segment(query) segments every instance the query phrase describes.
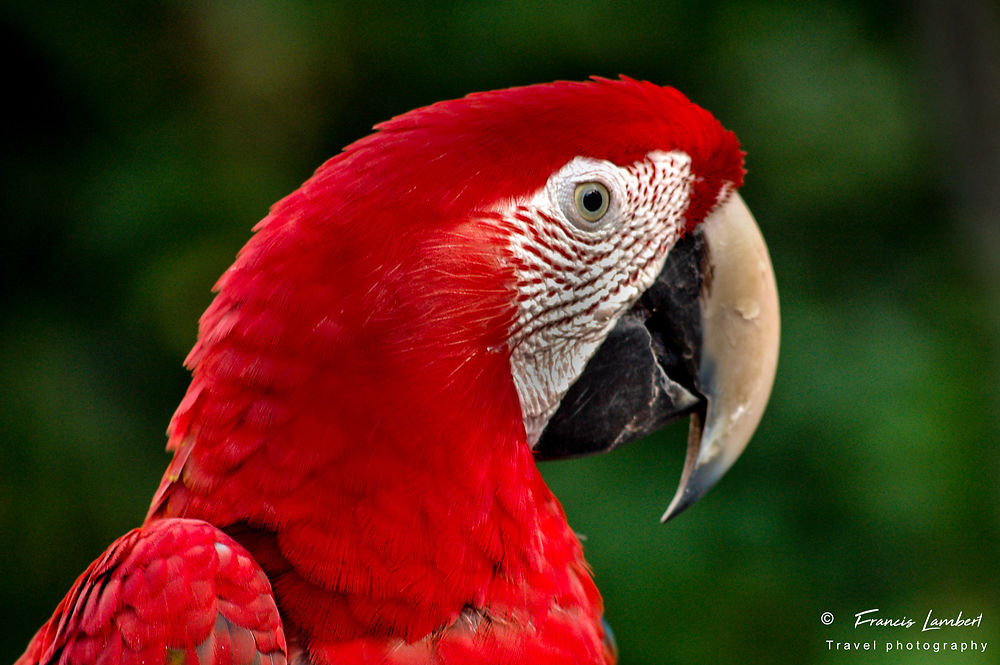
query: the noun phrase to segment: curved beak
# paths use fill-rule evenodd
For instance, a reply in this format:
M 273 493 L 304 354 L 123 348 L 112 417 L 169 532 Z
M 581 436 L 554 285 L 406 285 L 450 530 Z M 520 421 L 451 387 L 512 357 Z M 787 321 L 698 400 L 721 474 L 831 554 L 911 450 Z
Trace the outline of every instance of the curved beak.
M 760 420 L 769 397 L 776 369 L 780 334 L 777 288 L 767 249 L 757 225 L 739 194 L 734 194 L 673 248 L 656 282 L 620 320 L 563 399 L 534 449 L 540 459 L 580 455 L 609 450 L 637 439 L 682 416 L 691 414 L 687 453 L 680 484 L 661 521 L 670 520 L 691 505 L 719 479 L 744 450 Z
M 686 459 L 679 486 L 660 522 L 665 522 L 689 507 L 721 478 L 743 451 L 760 421 L 769 398 L 776 371 L 780 334 L 780 321 L 777 291 L 773 270 L 764 240 L 749 210 L 739 195 L 735 194 L 703 222 L 701 229 L 706 244 L 707 276 L 702 288 L 701 305 L 703 333 L 696 385 L 705 400 L 705 412 L 696 411 L 691 418 Z

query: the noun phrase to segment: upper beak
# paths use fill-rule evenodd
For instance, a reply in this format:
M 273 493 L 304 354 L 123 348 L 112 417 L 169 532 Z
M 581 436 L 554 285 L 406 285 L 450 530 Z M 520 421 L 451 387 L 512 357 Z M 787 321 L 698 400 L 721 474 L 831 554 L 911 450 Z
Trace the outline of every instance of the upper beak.
M 564 457 L 608 450 L 639 438 L 684 415 L 691 414 L 687 454 L 680 484 L 661 521 L 667 521 L 691 505 L 719 479 L 743 451 L 762 417 L 773 383 L 777 363 L 780 324 L 776 284 L 767 249 L 753 217 L 738 194 L 734 194 L 673 248 L 657 280 L 630 311 L 623 315 L 564 398 L 534 448 L 540 458 Z
M 780 335 L 780 322 L 777 290 L 773 270 L 764 240 L 749 210 L 739 195 L 734 194 L 729 201 L 707 218 L 701 228 L 707 249 L 708 278 L 703 287 L 701 303 L 703 333 L 696 386 L 705 399 L 706 413 L 695 412 L 691 418 L 687 455 L 679 487 L 661 520 L 665 522 L 692 504 L 721 478 L 743 451 L 760 421 L 769 398 L 776 370 Z

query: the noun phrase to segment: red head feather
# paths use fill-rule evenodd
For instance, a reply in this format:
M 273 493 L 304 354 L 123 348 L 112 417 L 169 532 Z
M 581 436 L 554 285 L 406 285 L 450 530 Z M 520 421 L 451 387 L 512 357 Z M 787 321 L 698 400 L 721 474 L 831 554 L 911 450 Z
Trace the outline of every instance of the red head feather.
M 686 217 L 694 225 L 716 204 L 719 191 L 742 184 L 742 157 L 735 137 L 677 91 L 630 79 L 563 82 L 477 94 L 423 108 L 392 119 L 324 164 L 300 189 L 275 205 L 217 286 L 219 294 L 202 319 L 199 340 L 187 361 L 195 377 L 168 431 L 175 456 L 150 510 L 150 519 L 166 516 L 198 517 L 223 526 L 251 550 L 271 576 L 289 638 L 319 653 L 361 638 L 416 640 L 455 621 L 464 608 L 489 608 L 600 648 L 600 600 L 586 572 L 578 544 L 533 464 L 510 371 L 506 336 L 515 313 L 514 277 L 504 255 L 505 239 L 494 227 L 478 223 L 478 213 L 534 193 L 554 171 L 578 155 L 626 165 L 655 150 L 684 152 L 691 156 L 692 194 Z M 566 626 L 548 615 L 553 601 L 567 612 Z

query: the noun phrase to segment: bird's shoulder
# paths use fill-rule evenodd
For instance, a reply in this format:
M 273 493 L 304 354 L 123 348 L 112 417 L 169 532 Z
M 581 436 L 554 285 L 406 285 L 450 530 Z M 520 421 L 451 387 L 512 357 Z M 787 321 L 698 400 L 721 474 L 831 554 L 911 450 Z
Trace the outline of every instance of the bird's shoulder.
M 226 534 L 204 521 L 188 519 L 164 519 L 150 522 L 121 536 L 81 575 L 15 665 L 59 665 L 157 663 L 188 665 L 219 662 L 246 663 L 285 664 L 286 648 L 282 625 L 267 576 L 246 550 Z

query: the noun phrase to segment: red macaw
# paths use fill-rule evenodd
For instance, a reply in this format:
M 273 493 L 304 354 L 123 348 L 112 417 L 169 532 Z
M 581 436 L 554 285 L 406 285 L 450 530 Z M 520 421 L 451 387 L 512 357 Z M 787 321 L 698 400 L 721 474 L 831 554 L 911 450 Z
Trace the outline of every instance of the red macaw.
M 778 316 L 773 274 L 760 233 L 735 190 L 743 183 L 743 157 L 734 135 L 676 90 L 626 78 L 545 84 L 476 94 L 422 108 L 392 119 L 321 166 L 302 187 L 275 205 L 220 281 L 187 362 L 194 379 L 168 427 L 171 461 L 142 526 L 121 537 L 82 575 L 17 663 L 237 664 L 612 663 L 617 658 L 579 541 L 536 467 L 536 458 L 564 457 L 612 449 L 683 415 L 692 414 L 688 456 L 679 488 L 664 519 L 687 507 L 725 471 L 749 440 L 768 398 L 777 358 Z

